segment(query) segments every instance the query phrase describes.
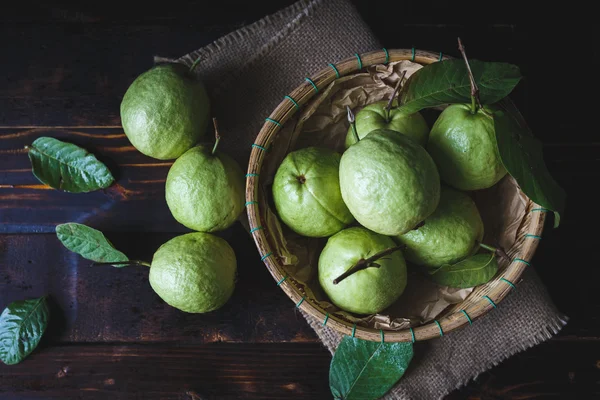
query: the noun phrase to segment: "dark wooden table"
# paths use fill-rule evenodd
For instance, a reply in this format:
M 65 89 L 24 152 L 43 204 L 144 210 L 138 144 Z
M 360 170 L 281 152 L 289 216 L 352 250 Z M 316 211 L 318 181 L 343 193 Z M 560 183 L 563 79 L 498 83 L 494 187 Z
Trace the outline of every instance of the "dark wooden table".
M 164 201 L 164 182 L 170 163 L 149 159 L 132 148 L 120 127 L 119 106 L 121 98 L 133 78 L 151 66 L 154 55 L 177 57 L 206 44 L 291 2 L 287 1 L 254 4 L 246 11 L 226 0 L 213 3 L 209 11 L 201 1 L 148 2 L 131 12 L 112 2 L 86 2 L 74 7 L 55 1 L 34 6 L 14 3 L 0 14 L 0 256 L 0 309 L 15 300 L 49 294 L 52 302 L 52 320 L 41 346 L 19 366 L 0 366 L 0 399 L 120 399 L 329 398 L 328 375 L 330 356 L 261 263 L 251 238 L 238 225 L 222 234 L 233 244 L 239 259 L 239 283 L 232 299 L 221 310 L 205 315 L 187 315 L 165 305 L 149 287 L 146 268 L 92 268 L 87 261 L 63 248 L 53 234 L 56 223 L 79 221 L 103 230 L 115 245 L 134 258 L 148 259 L 162 242 L 184 231 L 171 217 Z M 600 177 L 600 147 L 597 112 L 591 100 L 597 97 L 599 64 L 597 28 L 574 17 L 587 11 L 570 4 L 544 11 L 543 16 L 507 5 L 472 17 L 450 1 L 436 7 L 429 3 L 355 1 L 358 8 L 387 47 L 418 47 L 456 55 L 456 36 L 462 36 L 471 58 L 512 62 L 520 66 L 526 78 L 512 95 L 536 134 L 543 142 L 548 168 L 568 193 L 568 208 L 559 230 L 547 228 L 534 262 L 559 308 L 571 318 L 559 336 L 505 361 L 447 398 L 460 399 L 600 398 L 600 330 L 598 284 L 600 277 L 597 227 L 600 222 L 590 187 L 595 189 Z M 98 155 L 117 174 L 119 188 L 79 196 L 46 189 L 33 177 L 24 147 L 40 136 L 51 136 L 80 144 Z

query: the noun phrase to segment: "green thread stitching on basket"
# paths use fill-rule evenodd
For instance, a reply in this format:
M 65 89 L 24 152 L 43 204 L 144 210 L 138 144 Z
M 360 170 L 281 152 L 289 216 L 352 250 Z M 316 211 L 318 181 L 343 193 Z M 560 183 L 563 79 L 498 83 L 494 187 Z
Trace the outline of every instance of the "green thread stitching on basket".
M 292 102 L 298 111 L 300 108 L 300 107 L 298 103 L 291 97 L 288 95 L 284 96 L 284 98 L 285 98 Z
M 411 333 L 412 339 L 412 343 L 415 343 L 416 341 L 414 330 L 412 327 L 409 327 Z
M 412 49 L 412 56 L 411 61 L 413 62 L 415 61 L 415 57 L 416 53 L 414 46 Z
M 435 320 L 434 321 L 438 326 L 440 333 L 440 337 L 442 337 L 444 335 L 443 330 L 440 323 L 438 322 L 440 321 Z
M 283 126 L 281 124 L 281 123 L 273 119 L 269 118 L 265 118 L 265 121 L 271 122 L 278 126 L 279 127 Z
M 334 64 L 330 63 L 327 65 L 330 66 L 334 71 L 336 75 L 336 78 L 340 79 L 340 74 L 338 70 Z
M 311 79 L 307 77 L 307 78 L 304 79 L 311 84 L 316 93 L 320 92 L 319 91 L 318 87 L 316 85 Z
M 355 53 L 356 59 L 357 57 L 358 64 L 358 68 L 359 70 L 363 68 L 362 61 L 360 55 L 357 53 Z
M 381 329 L 380 328 L 381 342 L 382 343 L 386 342 L 385 341 L 384 331 Z
M 537 235 L 529 234 L 525 234 L 524 237 L 527 238 L 531 238 L 539 240 L 542 240 L 542 237 Z
M 253 146 L 251 147 L 257 148 L 264 151 L 268 151 L 267 148 L 264 147 L 255 143 L 251 145 Z
M 329 312 L 328 314 L 327 312 L 324 320 L 322 324 L 322 326 L 325 326 L 329 318 Z
M 389 53 L 387 49 L 385 48 L 381 49 L 384 51 L 386 57 L 385 60 L 384 64 L 388 64 L 389 62 Z
M 245 203 L 245 207 L 246 207 L 252 204 L 258 204 L 258 202 L 256 201 L 249 201 Z
M 536 209 L 532 209 L 531 212 L 550 212 L 551 210 L 544 208 L 534 208 Z
M 470 325 L 472 325 L 472 321 L 470 317 L 466 311 L 465 310 L 461 310 L 462 313 L 464 314 L 468 321 Z
M 527 266 L 531 266 L 531 264 L 527 261 L 520 258 L 516 258 L 512 261 L 520 262 L 526 264 Z
M 443 59 L 443 54 L 444 53 L 440 52 L 438 61 L 442 61 Z
M 287 275 L 285 276 L 278 281 L 277 286 L 279 286 L 286 280 L 288 276 Z
M 257 177 L 260 175 L 256 173 L 248 173 L 244 176 L 249 177 Z
M 356 327 L 357 326 L 356 323 L 353 325 L 352 334 L 351 332 L 351 337 L 353 338 L 355 337 Z
M 491 305 L 495 308 L 497 308 L 497 307 L 496 303 L 488 296 L 487 295 L 483 296 L 483 297 L 488 300 Z
M 262 226 L 258 226 L 256 227 L 251 229 L 250 232 L 251 233 L 252 233 L 261 229 L 262 229 Z
M 263 261 L 274 253 L 270 252 L 261 257 L 261 261 Z
M 296 304 L 296 308 L 299 308 L 302 303 L 303 303 L 305 299 L 305 295 L 304 297 L 302 297 L 300 301 Z
M 500 278 L 501 281 L 503 281 L 509 285 L 514 289 L 516 289 L 516 286 L 510 281 L 504 278 Z

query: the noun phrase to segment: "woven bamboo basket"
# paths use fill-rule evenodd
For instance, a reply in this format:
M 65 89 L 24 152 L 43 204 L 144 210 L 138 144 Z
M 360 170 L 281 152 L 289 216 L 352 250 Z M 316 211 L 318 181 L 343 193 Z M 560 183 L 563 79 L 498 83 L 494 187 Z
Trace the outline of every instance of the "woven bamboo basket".
M 470 324 L 483 315 L 494 309 L 511 291 L 516 289 L 524 270 L 531 267 L 530 263 L 540 240 L 547 210 L 527 198 L 525 215 L 517 232 L 517 239 L 512 248 L 507 251 L 512 261 L 488 283 L 479 286 L 461 303 L 453 306 L 451 313 L 447 313 L 439 319 L 423 325 L 398 331 L 383 331 L 356 325 L 340 317 L 325 312 L 316 301 L 307 297 L 292 277 L 288 277 L 283 267 L 274 255 L 269 232 L 265 222 L 260 220 L 260 208 L 268 206 L 258 201 L 259 184 L 261 168 L 268 154 L 269 147 L 280 130 L 294 114 L 323 88 L 339 77 L 354 73 L 373 65 L 405 60 L 424 65 L 451 58 L 440 53 L 411 49 L 381 49 L 374 51 L 355 55 L 323 69 L 307 79 L 284 98 L 265 121 L 252 147 L 246 178 L 246 203 L 251 235 L 254 239 L 263 261 L 278 285 L 296 305 L 308 314 L 342 334 L 351 335 L 364 340 L 394 342 L 426 340 L 439 337 L 452 331 Z

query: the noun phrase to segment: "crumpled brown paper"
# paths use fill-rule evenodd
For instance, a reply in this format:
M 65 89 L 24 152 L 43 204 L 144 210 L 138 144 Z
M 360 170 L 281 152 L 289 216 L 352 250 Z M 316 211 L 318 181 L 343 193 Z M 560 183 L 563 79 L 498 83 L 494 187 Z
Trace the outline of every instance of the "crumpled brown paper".
M 328 147 L 342 153 L 348 128 L 346 105 L 356 113 L 366 105 L 389 98 L 402 74 L 406 70 L 405 80 L 423 66 L 409 61 L 401 61 L 384 65 L 370 66 L 367 71 L 338 79 L 325 88 L 306 105 L 300 113 L 287 122 L 277 135 L 262 169 L 260 187 L 261 196 L 270 207 L 261 207 L 262 212 L 261 219 L 267 224 L 272 248 L 288 274 L 295 279 L 309 297 L 316 299 L 324 310 L 358 324 L 376 329 L 399 330 L 429 322 L 452 309 L 453 305 L 460 303 L 467 299 L 474 289 L 458 289 L 438 286 L 419 271 L 409 265 L 407 289 L 396 303 L 378 315 L 357 316 L 341 310 L 328 301 L 316 278 L 319 255 L 327 240 L 299 236 L 281 223 L 277 217 L 272 201 L 271 190 L 272 180 L 278 167 L 287 153 L 308 146 Z M 492 188 L 473 193 L 473 197 L 480 211 L 486 231 L 484 242 L 493 246 L 502 246 L 509 253 L 516 240 L 516 233 L 525 213 L 526 199 L 513 179 L 508 175 Z M 500 269 L 507 268 L 506 260 L 499 260 Z

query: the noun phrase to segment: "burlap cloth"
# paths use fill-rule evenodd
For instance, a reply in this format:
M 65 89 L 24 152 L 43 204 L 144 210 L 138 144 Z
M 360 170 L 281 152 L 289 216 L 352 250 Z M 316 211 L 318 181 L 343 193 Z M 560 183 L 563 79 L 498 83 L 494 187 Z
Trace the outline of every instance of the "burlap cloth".
M 257 22 L 233 32 L 211 44 L 182 57 L 178 60 L 189 65 L 199 57 L 203 57 L 195 71 L 207 85 L 213 109 L 212 114 L 218 118 L 221 131 L 236 139 L 227 141 L 227 150 L 242 166 L 247 165 L 251 146 L 264 120 L 288 92 L 300 84 L 305 78 L 328 64 L 347 57 L 357 52 L 366 52 L 382 47 L 351 4 L 344 0 L 303 0 Z M 384 398 L 389 399 L 436 399 L 442 397 L 508 357 L 549 338 L 563 327 L 567 318 L 556 309 L 535 272 L 530 268 L 523 276 L 523 282 L 494 310 L 478 320 L 471 326 L 448 334 L 441 338 L 417 343 L 415 347 L 415 356 L 405 376 Z M 303 315 L 325 345 L 333 353 L 341 339 L 340 335 L 308 316 Z

